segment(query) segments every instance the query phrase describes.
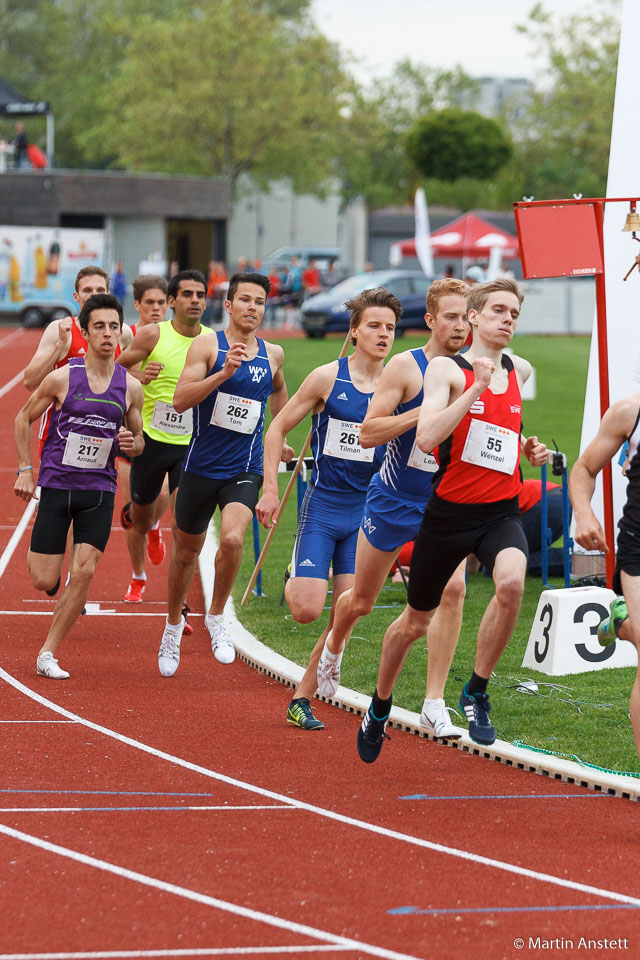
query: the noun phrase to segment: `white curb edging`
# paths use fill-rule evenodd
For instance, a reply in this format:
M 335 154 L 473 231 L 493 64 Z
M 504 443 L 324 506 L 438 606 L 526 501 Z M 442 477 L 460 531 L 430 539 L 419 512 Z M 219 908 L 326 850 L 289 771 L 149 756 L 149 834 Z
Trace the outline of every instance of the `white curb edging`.
M 508 766 L 612 795 L 633 800 L 640 801 L 640 782 L 635 778 L 593 770 L 568 759 L 545 755 L 499 740 L 489 747 L 479 745 L 470 739 L 464 729 L 460 740 L 438 741 L 442 745 L 499 762 Z M 225 617 L 230 635 L 237 653 L 242 660 L 260 672 L 288 686 L 296 687 L 304 673 L 304 668 L 271 649 L 251 634 L 237 619 L 233 600 L 230 596 L 225 609 Z M 214 560 L 217 547 L 217 539 L 212 522 L 208 529 L 204 546 L 199 559 L 199 569 L 206 611 L 211 603 L 214 577 Z M 340 685 L 334 698 L 315 697 L 336 707 L 363 716 L 368 706 L 370 697 Z M 419 715 L 399 707 L 393 707 L 390 716 L 390 726 L 428 739 L 438 740 L 419 725 Z

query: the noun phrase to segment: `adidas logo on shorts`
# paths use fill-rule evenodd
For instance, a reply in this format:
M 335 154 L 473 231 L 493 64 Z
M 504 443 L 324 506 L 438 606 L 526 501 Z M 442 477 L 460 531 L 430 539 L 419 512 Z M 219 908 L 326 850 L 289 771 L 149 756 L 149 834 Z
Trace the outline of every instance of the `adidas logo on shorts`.
M 348 397 L 345 392 L 342 392 L 339 396 L 338 394 L 337 400 L 348 400 Z
M 315 565 L 311 560 L 307 558 L 298 565 L 301 567 L 315 567 Z

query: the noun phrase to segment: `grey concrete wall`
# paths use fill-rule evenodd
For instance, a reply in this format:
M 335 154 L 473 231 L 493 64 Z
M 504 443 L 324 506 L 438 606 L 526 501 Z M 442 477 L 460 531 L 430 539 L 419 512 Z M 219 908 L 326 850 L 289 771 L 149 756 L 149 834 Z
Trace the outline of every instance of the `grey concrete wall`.
M 105 265 L 111 274 L 117 260 L 121 261 L 127 281 L 127 296 L 124 306 L 126 320 L 135 322 L 137 314 L 133 305 L 131 290 L 131 283 L 138 274 L 140 260 L 149 259 L 151 255 L 157 252 L 164 254 L 165 242 L 165 225 L 163 217 L 114 217 L 111 222 L 111 237 L 107 252 L 109 258 Z

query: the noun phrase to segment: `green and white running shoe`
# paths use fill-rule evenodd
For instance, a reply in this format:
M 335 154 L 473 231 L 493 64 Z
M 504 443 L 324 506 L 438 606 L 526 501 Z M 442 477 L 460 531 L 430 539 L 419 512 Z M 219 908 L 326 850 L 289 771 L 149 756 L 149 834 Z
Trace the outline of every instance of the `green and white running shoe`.
M 619 631 L 623 623 L 628 617 L 628 613 L 626 603 L 624 597 L 618 597 L 610 604 L 610 613 L 609 617 L 601 622 L 598 628 L 598 639 L 601 646 L 606 647 L 614 643 L 619 636 Z
M 306 730 L 320 730 L 324 729 L 324 723 L 316 718 L 311 709 L 310 702 L 308 698 L 301 697 L 292 699 L 288 706 L 287 715 L 287 722 Z

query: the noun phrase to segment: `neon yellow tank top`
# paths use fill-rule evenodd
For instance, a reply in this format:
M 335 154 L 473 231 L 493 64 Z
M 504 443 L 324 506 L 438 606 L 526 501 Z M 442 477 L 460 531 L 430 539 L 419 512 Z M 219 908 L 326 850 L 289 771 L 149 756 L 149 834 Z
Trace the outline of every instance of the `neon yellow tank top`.
M 176 385 L 185 363 L 188 350 L 196 338 L 183 336 L 176 331 L 171 320 L 159 324 L 160 335 L 154 348 L 142 365 L 142 371 L 150 361 L 161 362 L 164 367 L 157 379 L 144 386 L 144 400 L 142 412 L 144 432 L 151 438 L 162 442 L 186 446 L 190 441 L 192 429 L 192 409 L 188 410 L 181 414 L 176 413 L 172 403 Z M 200 326 L 200 334 L 211 334 L 212 330 L 208 327 Z

